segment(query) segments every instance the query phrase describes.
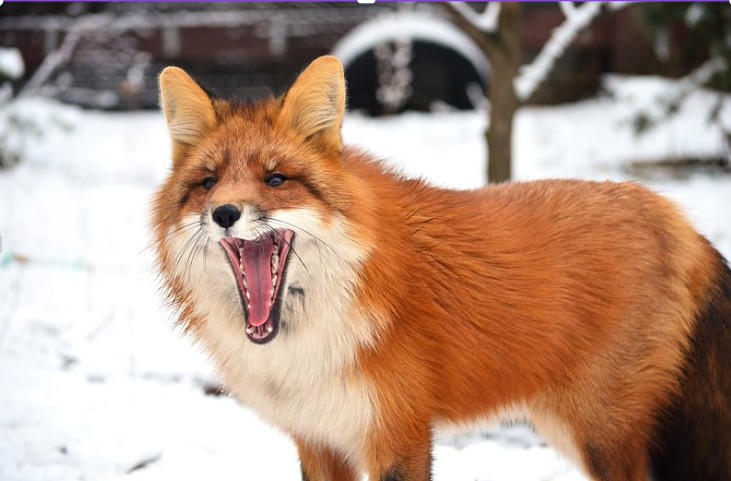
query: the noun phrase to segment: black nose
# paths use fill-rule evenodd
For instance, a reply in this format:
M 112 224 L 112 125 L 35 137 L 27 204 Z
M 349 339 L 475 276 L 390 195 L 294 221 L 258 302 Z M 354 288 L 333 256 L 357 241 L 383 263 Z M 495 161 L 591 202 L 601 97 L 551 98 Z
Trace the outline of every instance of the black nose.
M 213 211 L 212 216 L 214 221 L 220 226 L 224 228 L 229 228 L 240 218 L 241 214 L 240 210 L 235 206 L 230 204 L 226 204 L 218 207 Z

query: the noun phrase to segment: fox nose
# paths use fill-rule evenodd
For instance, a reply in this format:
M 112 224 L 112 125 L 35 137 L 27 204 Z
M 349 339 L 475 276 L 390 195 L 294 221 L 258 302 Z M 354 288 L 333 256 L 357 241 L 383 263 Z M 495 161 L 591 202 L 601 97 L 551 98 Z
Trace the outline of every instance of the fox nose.
M 216 208 L 213 212 L 212 215 L 213 220 L 220 226 L 227 229 L 231 227 L 241 216 L 241 212 L 238 208 L 233 205 L 229 204 L 225 204 Z

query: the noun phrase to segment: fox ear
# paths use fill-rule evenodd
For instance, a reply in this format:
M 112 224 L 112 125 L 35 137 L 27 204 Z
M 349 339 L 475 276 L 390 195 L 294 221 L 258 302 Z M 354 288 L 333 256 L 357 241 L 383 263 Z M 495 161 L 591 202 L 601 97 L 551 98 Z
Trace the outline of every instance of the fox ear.
M 279 119 L 283 122 L 284 127 L 293 129 L 302 136 L 320 143 L 338 152 L 342 151 L 341 126 L 345 111 L 345 84 L 343 68 L 339 60 L 332 56 L 322 56 L 312 62 L 300 75 L 284 97 Z
M 198 144 L 205 135 L 216 126 L 217 118 L 214 102 L 204 90 L 186 73 L 182 69 L 175 67 L 166 67 L 159 76 L 160 92 L 160 101 L 165 117 L 173 144 L 173 161 L 176 165 L 186 154 L 189 148 Z

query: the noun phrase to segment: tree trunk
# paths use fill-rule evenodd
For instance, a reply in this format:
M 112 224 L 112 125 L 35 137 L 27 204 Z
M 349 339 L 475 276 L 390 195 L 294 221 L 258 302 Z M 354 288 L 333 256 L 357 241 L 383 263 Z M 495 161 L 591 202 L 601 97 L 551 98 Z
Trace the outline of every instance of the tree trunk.
M 498 36 L 495 48 L 490 48 L 489 57 L 491 62 L 492 72 L 487 93 L 490 103 L 489 124 L 485 134 L 488 148 L 487 171 L 487 179 L 491 184 L 511 180 L 512 142 L 513 119 L 520 103 L 515 92 L 514 83 L 521 61 L 521 50 L 520 27 L 521 5 L 517 3 L 502 3 L 499 20 Z

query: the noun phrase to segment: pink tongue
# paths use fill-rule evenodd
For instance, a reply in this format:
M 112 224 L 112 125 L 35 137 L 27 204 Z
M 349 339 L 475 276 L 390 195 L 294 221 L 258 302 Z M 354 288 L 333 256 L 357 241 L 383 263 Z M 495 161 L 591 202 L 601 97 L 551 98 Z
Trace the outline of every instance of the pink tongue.
M 248 316 L 249 323 L 256 327 L 262 326 L 269 318 L 271 309 L 272 285 L 271 259 L 274 249 L 272 238 L 268 236 L 264 236 L 254 241 L 244 241 L 243 261 L 246 273 L 247 288 L 250 294 Z

